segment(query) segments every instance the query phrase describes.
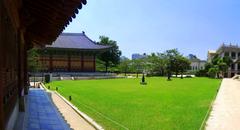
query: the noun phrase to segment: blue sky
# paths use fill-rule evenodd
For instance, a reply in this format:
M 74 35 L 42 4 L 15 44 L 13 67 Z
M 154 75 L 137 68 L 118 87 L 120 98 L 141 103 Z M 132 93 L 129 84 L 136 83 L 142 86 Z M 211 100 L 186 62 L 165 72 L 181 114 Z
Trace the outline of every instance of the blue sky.
M 147 0 L 143 1 L 137 0 L 130 0 L 126 1 L 118 0 L 88 0 L 88 2 L 79 13 L 72 23 L 63 32 L 80 32 L 84 31 L 93 40 L 98 41 L 101 34 L 109 37 L 112 39 L 117 41 L 121 51 L 124 56 L 131 57 L 131 53 L 141 53 L 162 52 L 168 49 L 178 48 L 180 52 L 187 56 L 190 53 L 195 54 L 202 59 L 206 59 L 207 53 L 208 50 L 217 49 L 223 42 L 227 43 L 238 44 L 240 45 L 240 0 Z

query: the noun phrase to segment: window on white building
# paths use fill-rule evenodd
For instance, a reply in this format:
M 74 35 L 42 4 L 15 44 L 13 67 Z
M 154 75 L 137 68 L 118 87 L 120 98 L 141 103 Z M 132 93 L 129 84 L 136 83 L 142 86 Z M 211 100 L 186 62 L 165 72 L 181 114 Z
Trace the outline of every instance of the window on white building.
M 229 52 L 225 52 L 224 55 L 225 56 L 229 56 Z
M 235 64 L 231 64 L 231 69 L 234 70 L 235 70 Z
M 235 59 L 236 59 L 236 53 L 234 52 L 232 52 L 231 55 L 232 58 Z

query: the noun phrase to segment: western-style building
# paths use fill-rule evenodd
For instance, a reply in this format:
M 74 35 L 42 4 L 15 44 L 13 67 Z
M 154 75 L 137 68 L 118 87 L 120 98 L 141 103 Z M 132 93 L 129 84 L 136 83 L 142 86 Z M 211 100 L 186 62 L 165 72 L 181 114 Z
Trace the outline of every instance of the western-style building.
M 203 70 L 205 67 L 206 61 L 205 60 L 195 59 L 190 59 L 190 64 L 191 62 L 190 66 L 190 70 L 193 71 Z
M 231 65 L 228 69 L 228 70 L 224 75 L 224 77 L 232 77 L 237 74 L 240 74 L 240 47 L 238 45 L 234 45 L 230 44 L 229 45 L 223 44 L 215 51 L 216 50 L 208 51 L 208 62 L 212 62 L 211 61 L 215 55 L 218 55 L 223 58 L 225 56 L 227 56 L 231 58 L 233 62 Z
M 199 57 L 198 59 L 196 55 L 190 54 L 186 57 L 189 59 L 190 63 L 190 67 L 188 71 L 193 72 L 194 72 L 205 69 L 205 67 L 206 61 L 204 60 L 200 60 Z

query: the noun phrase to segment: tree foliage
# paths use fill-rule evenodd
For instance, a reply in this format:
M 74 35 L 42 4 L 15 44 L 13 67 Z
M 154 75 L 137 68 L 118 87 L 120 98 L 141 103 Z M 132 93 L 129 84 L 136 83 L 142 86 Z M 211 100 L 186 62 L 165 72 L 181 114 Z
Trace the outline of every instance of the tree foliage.
M 186 58 L 182 56 L 184 55 L 181 55 L 177 49 L 170 49 L 172 50 L 167 50 L 165 53 L 167 61 L 167 67 L 166 67 L 168 79 L 169 81 L 173 72 L 174 72 L 176 76 L 177 76 L 179 72 L 181 72 L 181 76 L 185 70 L 186 71 L 189 67 L 190 65 L 190 61 Z
M 185 57 L 178 52 L 177 49 L 174 49 L 170 50 L 165 51 L 167 52 L 161 53 L 153 53 L 143 58 L 131 60 L 121 60 L 121 62 L 118 68 L 119 68 L 120 72 L 122 72 L 126 74 L 127 70 L 129 72 L 137 73 L 137 77 L 138 77 L 138 73 L 145 73 L 149 76 L 150 75 L 156 75 L 163 76 L 167 75 L 168 77 L 168 79 L 170 79 L 172 72 L 179 73 L 182 75 L 189 69 L 190 65 L 190 61 Z
M 183 78 L 183 73 L 189 69 L 190 68 L 190 64 L 191 64 L 189 60 L 186 58 L 182 56 L 178 56 L 177 60 L 178 64 L 178 70 L 179 70 L 181 74 L 181 78 Z
M 144 64 L 143 59 L 136 59 L 131 61 L 131 67 L 130 65 L 131 71 L 132 72 L 133 72 L 137 74 L 137 78 L 139 73 L 143 73 L 144 68 Z
M 227 71 L 227 70 L 231 65 L 233 62 L 231 58 L 227 56 L 221 57 L 218 55 L 214 56 L 214 57 L 211 62 L 205 64 L 205 68 L 204 72 L 210 77 L 215 78 L 224 77 L 224 75 Z
M 124 72 L 125 74 L 126 77 L 127 72 L 130 72 L 130 67 L 131 63 L 129 59 L 122 59 L 118 67 L 120 72 Z
M 34 72 L 38 71 L 41 67 L 39 63 L 38 64 L 38 59 L 39 55 L 38 50 L 35 48 L 32 49 L 27 52 L 28 58 L 27 56 L 27 60 L 28 70 Z
M 120 61 L 121 51 L 120 52 L 118 45 L 117 47 L 117 42 L 113 40 L 111 40 L 107 37 L 105 36 L 101 36 L 99 37 L 100 41 L 97 43 L 101 45 L 111 46 L 111 49 L 103 53 L 98 56 L 99 59 L 104 62 L 105 70 L 107 72 L 109 67 L 115 66 L 119 64 Z

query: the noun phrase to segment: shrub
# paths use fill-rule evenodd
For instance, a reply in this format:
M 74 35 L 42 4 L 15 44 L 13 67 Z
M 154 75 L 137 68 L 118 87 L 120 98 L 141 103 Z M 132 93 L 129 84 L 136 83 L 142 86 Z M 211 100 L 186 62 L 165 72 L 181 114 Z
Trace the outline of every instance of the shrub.
M 203 77 L 208 76 L 207 73 L 207 71 L 205 70 L 200 70 L 196 72 L 195 75 L 195 76 L 199 77 Z
M 45 82 L 48 83 L 50 82 L 50 75 L 48 74 L 46 75 L 45 76 Z
M 208 73 L 209 77 L 214 78 L 216 78 L 217 72 L 218 74 L 218 69 L 214 67 L 212 69 L 211 67 L 208 71 Z

